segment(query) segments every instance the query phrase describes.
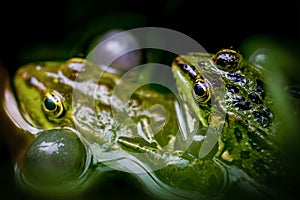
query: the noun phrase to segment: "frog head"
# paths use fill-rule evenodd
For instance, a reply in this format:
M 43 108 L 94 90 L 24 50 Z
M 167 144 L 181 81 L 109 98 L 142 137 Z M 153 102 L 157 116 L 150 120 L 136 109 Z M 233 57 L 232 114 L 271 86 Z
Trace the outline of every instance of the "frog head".
M 105 71 L 99 70 L 99 66 L 78 58 L 73 58 L 65 62 L 52 62 L 34 63 L 23 66 L 18 70 L 14 79 L 15 93 L 23 116 L 30 124 L 40 130 L 35 136 L 36 137 L 28 148 L 24 157 L 18 164 L 21 171 L 21 176 L 23 180 L 38 189 L 45 187 L 49 191 L 57 190 L 72 189 L 81 183 L 90 184 L 92 179 L 89 175 L 107 170 L 118 169 L 118 162 L 122 163 L 122 159 L 128 159 L 129 155 L 127 151 L 135 151 L 132 153 L 146 155 L 146 152 L 159 150 L 160 146 L 167 146 L 177 129 L 176 115 L 171 113 L 175 96 L 158 92 L 148 87 L 142 87 L 133 92 L 125 111 L 123 103 L 116 97 L 112 100 L 113 91 L 117 83 L 123 83 L 119 75 Z M 121 114 L 125 114 L 125 122 L 116 120 L 112 112 L 112 105 L 116 109 L 122 110 Z M 153 106 L 153 101 L 165 106 L 167 114 Z M 167 128 L 160 129 L 155 136 L 153 132 L 166 122 Z M 132 155 L 130 159 L 137 160 Z
M 236 51 L 231 49 L 223 49 L 215 54 L 195 53 L 191 53 L 178 57 L 173 61 L 172 68 L 173 72 L 180 95 L 183 101 L 188 105 L 191 110 L 197 111 L 196 115 L 203 126 L 208 126 L 210 121 L 210 113 L 212 108 L 212 104 L 218 104 L 216 106 L 227 114 L 233 115 L 241 121 L 250 121 L 252 127 L 261 129 L 265 132 L 270 132 L 274 127 L 272 123 L 272 103 L 269 96 L 266 95 L 265 84 L 266 75 L 264 71 L 253 66 Z M 265 112 L 264 116 L 258 114 Z
M 78 184 L 79 177 L 83 176 L 90 162 L 90 156 L 82 138 L 74 128 L 74 121 L 72 115 L 72 98 L 73 82 L 76 78 L 79 71 L 83 69 L 86 63 L 83 59 L 74 58 L 64 62 L 46 62 L 32 63 L 21 67 L 16 73 L 13 80 L 16 99 L 18 100 L 20 111 L 26 121 L 33 127 L 40 131 L 36 133 L 32 133 L 36 139 L 28 146 L 24 155 L 18 162 L 18 169 L 20 169 L 19 177 L 25 183 L 34 187 L 38 186 L 42 189 L 49 190 L 50 185 L 52 191 L 59 190 L 68 190 Z
M 75 80 L 77 72 L 84 67 L 84 61 L 81 59 L 74 58 L 65 63 L 61 62 L 44 62 L 28 64 L 20 68 L 17 72 L 14 78 L 15 92 L 17 98 L 23 115 L 28 122 L 33 126 L 41 128 L 50 128 L 61 125 L 71 123 L 71 119 L 72 89 L 72 81 Z
M 251 176 L 258 180 L 271 183 L 276 173 L 280 175 L 280 169 L 275 169 L 279 162 L 276 158 L 279 154 L 277 143 L 274 137 L 278 123 L 274 113 L 274 106 L 265 84 L 268 80 L 268 74 L 262 69 L 254 66 L 237 51 L 232 49 L 223 49 L 214 54 L 196 53 L 192 53 L 178 57 L 174 61 L 172 67 L 179 93 L 183 101 L 195 115 L 202 127 L 213 126 L 220 126 L 219 123 L 223 123 L 222 128 L 218 134 L 218 152 L 214 155 L 226 163 L 237 166 L 243 169 Z M 224 120 L 213 119 L 212 108 L 216 108 L 217 112 L 224 113 Z

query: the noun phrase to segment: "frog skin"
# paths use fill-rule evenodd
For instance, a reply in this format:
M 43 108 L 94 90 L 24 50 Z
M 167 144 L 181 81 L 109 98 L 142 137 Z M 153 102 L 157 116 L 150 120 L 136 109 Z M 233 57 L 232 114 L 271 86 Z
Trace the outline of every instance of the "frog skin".
M 81 58 L 73 58 L 65 62 L 48 62 L 32 63 L 19 68 L 13 80 L 15 92 L 22 115 L 29 125 L 34 128 L 32 134 L 34 138 L 30 146 L 24 147 L 26 153 L 17 160 L 17 168 L 22 180 L 35 188 L 42 188 L 41 183 L 46 182 L 46 188 L 53 183 L 63 182 L 67 179 L 72 179 L 69 184 L 72 189 L 82 183 L 94 179 L 88 174 L 116 169 L 128 171 L 135 175 L 155 194 L 160 194 L 159 198 L 192 198 L 209 195 L 217 196 L 224 190 L 226 181 L 226 173 L 223 165 L 211 159 L 202 160 L 174 148 L 178 130 L 177 117 L 174 107 L 176 99 L 172 93 L 162 93 L 146 86 L 138 89 L 134 92 L 126 109 L 129 117 L 134 120 L 132 125 L 117 121 L 113 116 L 112 107 L 117 110 L 124 109 L 122 103 L 118 103 L 118 99 L 111 98 L 114 87 L 118 84 L 126 85 L 117 74 L 102 71 L 95 65 Z M 48 173 L 50 167 L 44 167 L 43 159 L 46 165 L 53 163 L 70 162 L 70 168 L 63 165 L 62 169 L 54 166 L 55 172 L 50 171 L 56 180 L 44 177 L 40 180 L 41 174 Z M 159 125 L 162 121 L 164 126 L 158 133 L 152 135 L 153 129 L 149 121 L 154 122 Z M 166 116 L 150 106 L 155 103 L 162 105 L 166 112 Z M 101 74 L 101 78 L 94 81 L 89 76 L 96 73 Z M 47 162 L 47 155 L 43 151 L 46 146 L 51 152 Z M 74 90 L 76 90 L 77 100 L 72 102 Z M 56 176 L 55 171 L 65 172 L 68 176 L 60 173 Z M 68 153 L 68 145 L 75 150 Z M 85 70 L 96 70 L 85 74 Z M 69 155 L 66 159 L 65 154 L 74 156 L 74 160 Z M 54 154 L 61 148 L 58 156 Z M 78 170 L 68 170 L 72 168 L 78 168 Z M 69 143 L 63 140 L 72 140 Z M 96 87 L 98 93 L 94 93 Z M 50 149 L 49 145 L 55 149 Z M 37 183 L 37 187 L 33 185 Z
M 283 153 L 280 151 L 279 142 L 276 138 L 276 130 L 279 125 L 272 99 L 267 87 L 268 74 L 264 70 L 253 65 L 241 55 L 238 51 L 231 49 L 222 49 L 215 54 L 195 53 L 191 53 L 176 58 L 172 66 L 178 89 L 181 94 L 183 100 L 189 108 L 189 110 L 198 110 L 195 114 L 203 127 L 208 127 L 213 119 L 211 119 L 211 110 L 214 105 L 216 110 L 225 115 L 224 124 L 222 124 L 222 129 L 218 134 L 218 151 L 214 156 L 230 166 L 236 166 L 245 172 L 259 183 L 271 186 L 278 185 L 284 173 L 282 162 L 280 160 Z M 195 109 L 199 106 L 199 110 Z
M 41 166 L 37 163 L 42 160 L 36 155 L 41 152 L 43 141 L 50 143 L 56 141 L 56 147 L 72 145 L 77 149 L 75 161 L 70 158 L 69 162 L 74 163 L 78 169 L 66 178 L 60 174 L 59 182 L 70 177 L 72 189 L 83 182 L 89 182 L 94 171 L 114 170 L 111 163 L 116 163 L 118 169 L 123 169 L 124 165 L 130 163 L 133 170 L 144 170 L 144 173 L 134 173 L 154 194 L 161 190 L 163 195 L 158 197 L 174 199 L 182 197 L 193 199 L 208 195 L 217 197 L 225 191 L 229 182 L 238 176 L 248 180 L 252 178 L 264 184 L 269 182 L 268 178 L 279 170 L 277 161 L 274 156 L 278 153 L 276 145 L 272 142 L 277 123 L 275 118 L 272 114 L 272 102 L 263 87 L 263 74 L 252 66 L 236 52 L 224 50 L 214 55 L 194 53 L 176 58 L 172 66 L 173 72 L 178 90 L 184 103 L 192 112 L 197 105 L 201 110 L 196 116 L 202 127 L 196 135 L 200 136 L 209 124 L 210 100 L 214 94 L 210 94 L 210 83 L 204 76 L 200 76 L 202 68 L 207 70 L 202 74 L 207 74 L 211 58 L 216 61 L 218 65 L 231 68 L 229 73 L 225 70 L 210 71 L 211 78 L 217 72 L 225 81 L 225 99 L 220 99 L 217 106 L 226 113 L 226 122 L 217 144 L 205 158 L 199 158 L 198 153 L 203 141 L 196 140 L 186 149 L 179 149 L 176 134 L 180 126 L 178 120 L 180 112 L 174 108 L 177 101 L 174 95 L 157 92 L 150 88 L 141 88 L 134 92 L 127 108 L 128 115 L 134 121 L 133 126 L 121 123 L 112 116 L 112 106 L 117 110 L 124 109 L 123 105 L 116 103 L 118 99 L 111 100 L 113 88 L 118 84 L 123 84 L 126 88 L 126 83 L 121 82 L 118 75 L 102 71 L 87 61 L 79 58 L 74 58 L 64 62 L 49 62 L 31 63 L 20 68 L 13 79 L 14 89 L 22 115 L 31 128 L 32 144 L 27 146 L 17 161 L 18 171 L 25 181 L 32 181 L 29 176 L 40 177 L 40 174 L 35 174 L 36 168 Z M 163 128 L 154 137 L 149 121 L 154 121 L 159 124 L 162 117 L 165 122 Z M 193 94 L 193 85 L 195 80 L 204 80 L 201 86 L 204 91 L 204 96 L 200 98 L 199 91 Z M 166 116 L 162 116 L 150 107 L 155 102 L 163 106 L 167 112 Z M 50 161 L 65 159 L 64 153 L 68 153 L 67 149 L 62 151 Z M 101 72 L 101 79 L 93 82 L 89 75 Z M 63 130 L 59 141 L 50 138 L 60 134 L 58 130 Z M 72 102 L 74 90 L 76 90 L 78 101 Z M 183 64 L 191 68 L 185 72 L 181 71 Z M 222 55 L 227 55 L 230 59 L 222 61 Z M 98 71 L 88 73 L 84 73 L 86 69 Z M 68 139 L 72 140 L 71 144 L 62 141 Z M 239 175 L 228 175 L 232 171 Z M 193 97 L 203 102 L 197 103 Z M 159 168 L 151 171 L 151 167 Z M 91 107 L 90 101 L 95 102 Z M 99 93 L 95 94 L 95 87 Z M 138 158 L 139 153 L 144 156 Z M 156 165 L 163 164 L 163 168 Z M 248 114 L 252 116 L 245 119 Z M 72 137 L 65 133 L 71 133 Z M 46 171 L 42 168 L 41 173 Z M 141 128 L 139 132 L 137 127 Z M 112 155 L 116 157 L 111 159 Z

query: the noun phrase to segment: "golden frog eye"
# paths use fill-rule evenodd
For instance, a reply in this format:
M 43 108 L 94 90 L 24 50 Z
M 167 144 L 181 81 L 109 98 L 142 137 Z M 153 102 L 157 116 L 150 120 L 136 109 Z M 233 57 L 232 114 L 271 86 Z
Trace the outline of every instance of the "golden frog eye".
M 193 91 L 193 95 L 195 100 L 199 103 L 206 103 L 210 98 L 210 93 L 208 85 L 207 85 L 203 79 L 196 79 L 194 84 Z
M 217 64 L 217 66 L 229 71 L 236 70 L 242 65 L 242 56 L 236 51 L 232 49 L 223 49 L 219 51 L 212 57 L 213 61 Z
M 61 116 L 64 112 L 64 109 L 63 104 L 60 97 L 56 94 L 52 92 L 47 92 L 49 93 L 46 93 L 42 103 L 42 106 L 44 111 L 49 117 L 53 117 L 57 118 Z

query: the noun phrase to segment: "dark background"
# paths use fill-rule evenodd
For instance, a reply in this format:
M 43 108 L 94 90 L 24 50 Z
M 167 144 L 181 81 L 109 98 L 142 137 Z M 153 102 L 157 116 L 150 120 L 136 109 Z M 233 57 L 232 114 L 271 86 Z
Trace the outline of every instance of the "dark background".
M 230 2 L 202 1 L 167 0 L 155 1 L 111 0 L 105 1 L 101 0 L 45 1 L 34 1 L 29 0 L 17 2 L 9 1 L 0 3 L 0 61 L 12 76 L 16 69 L 22 65 L 35 60 L 63 60 L 83 52 L 92 38 L 112 29 L 128 29 L 147 26 L 162 27 L 176 30 L 189 36 L 196 40 L 209 52 L 215 52 L 220 49 L 232 46 L 238 49 L 244 40 L 253 35 L 265 35 L 278 38 L 278 42 L 284 42 L 293 49 L 299 50 L 300 22 L 300 10 L 298 4 L 286 1 L 274 1 L 270 3 L 247 1 Z M 104 199 L 121 196 L 125 199 L 131 197 L 150 199 L 135 185 L 131 185 L 131 178 L 126 176 L 126 180 L 116 175 L 111 175 L 110 181 L 102 183 L 89 194 L 90 199 L 98 199 L 91 194 L 99 192 Z M 0 140 L 1 144 L 1 179 L 0 190 L 3 196 L 18 197 L 31 197 L 16 189 L 13 180 L 13 171 L 9 161 L 9 156 L 4 141 Z
M 138 27 L 149 26 L 163 27 L 176 30 L 189 36 L 196 40 L 209 52 L 215 52 L 221 48 L 232 46 L 238 48 L 243 40 L 253 35 L 262 34 L 279 37 L 278 41 L 285 40 L 298 47 L 300 32 L 300 10 L 298 4 L 287 1 L 281 1 L 269 3 L 262 1 L 244 1 L 237 3 L 226 1 L 194 1 L 172 0 L 151 1 L 117 0 L 86 0 L 82 1 L 78 0 L 61 1 L 57 0 L 51 1 L 35 1 L 29 0 L 17 2 L 9 1 L 1 3 L 0 20 L 0 58 L 3 64 L 12 72 L 21 65 L 34 60 L 43 59 L 64 59 L 81 52 L 89 40 L 95 36 L 114 28 L 130 29 Z

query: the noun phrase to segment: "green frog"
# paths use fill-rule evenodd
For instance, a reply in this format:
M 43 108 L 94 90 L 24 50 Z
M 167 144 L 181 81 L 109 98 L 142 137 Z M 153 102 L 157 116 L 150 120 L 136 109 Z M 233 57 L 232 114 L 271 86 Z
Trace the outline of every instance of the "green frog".
M 215 54 L 191 53 L 179 57 L 175 59 L 172 66 L 178 89 L 181 96 L 190 111 L 197 110 L 194 114 L 199 120 L 201 127 L 207 127 L 212 126 L 218 132 L 216 137 L 218 150 L 214 156 L 229 165 L 237 166 L 258 182 L 267 185 L 276 185 L 284 173 L 282 166 L 281 159 L 283 155 L 279 147 L 280 142 L 276 137 L 276 131 L 280 124 L 266 81 L 272 81 L 265 70 L 262 68 L 254 66 L 237 51 L 232 49 L 222 49 Z M 220 115 L 212 115 L 213 108 Z M 222 121 L 221 125 L 218 121 Z
M 172 69 L 180 99 L 171 93 L 163 93 L 150 86 L 139 87 L 131 96 L 126 105 L 113 94 L 115 86 L 123 85 L 125 93 L 128 82 L 122 80 L 119 75 L 102 70 L 96 65 L 84 59 L 72 58 L 65 62 L 47 62 L 31 63 L 20 68 L 13 79 L 14 89 L 21 113 L 30 127 L 32 138 L 31 142 L 17 159 L 16 169 L 21 181 L 28 185 L 39 189 L 44 187 L 48 190 L 72 190 L 93 179 L 96 174 L 112 170 L 123 170 L 137 176 L 149 190 L 163 198 L 175 199 L 180 198 L 221 197 L 234 180 L 244 180 L 259 185 L 271 185 L 274 177 L 279 177 L 281 171 L 278 157 L 280 153 L 275 138 L 278 124 L 271 99 L 265 87 L 265 74 L 259 69 L 254 67 L 236 51 L 229 49 L 224 49 L 214 54 L 193 53 L 176 58 L 172 64 Z M 201 149 L 208 140 L 207 132 L 211 127 L 216 138 L 206 153 L 200 156 Z M 127 120 L 119 120 L 113 113 L 124 113 Z M 152 106 L 157 103 L 161 106 Z

